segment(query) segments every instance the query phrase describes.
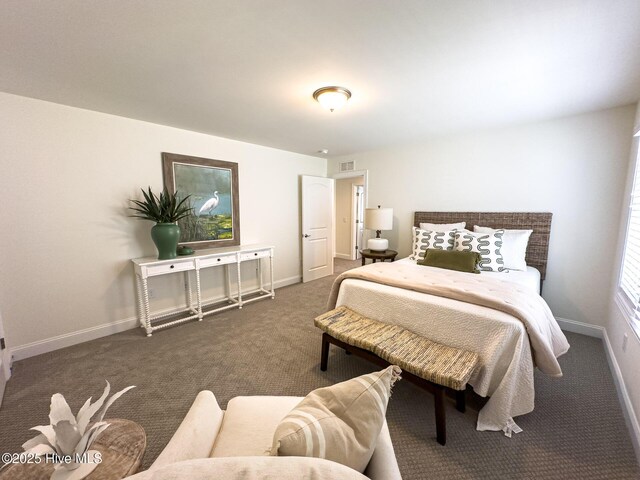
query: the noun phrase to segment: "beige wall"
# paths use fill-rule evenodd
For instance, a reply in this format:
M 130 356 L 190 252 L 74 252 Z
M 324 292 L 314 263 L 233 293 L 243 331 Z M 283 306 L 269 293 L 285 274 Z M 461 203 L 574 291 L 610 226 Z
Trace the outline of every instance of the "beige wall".
M 619 230 L 616 253 L 611 278 L 609 311 L 607 317 L 606 330 L 614 358 L 614 368 L 618 368 L 625 384 L 622 386 L 623 396 L 626 390 L 626 400 L 631 408 L 630 420 L 634 431 L 636 442 L 636 451 L 640 459 L 640 336 L 634 332 L 616 302 L 616 297 L 628 217 L 627 203 L 633 184 L 634 170 L 638 154 L 640 139 L 636 136 L 632 141 L 632 146 L 626 173 L 626 189 L 619 191 L 624 203 L 619 215 Z M 636 129 L 640 128 L 640 104 L 638 104 L 635 121 Z M 623 338 L 626 333 L 628 337 L 626 350 L 623 350 Z
M 605 325 L 608 312 L 610 276 L 615 254 L 610 232 L 617 232 L 629 155 L 629 138 L 634 119 L 635 106 L 629 106 L 544 122 L 437 138 L 420 144 L 341 157 L 329 161 L 329 174 L 337 172 L 337 161 L 356 160 L 359 169 L 368 170 L 368 204 L 394 207 L 394 231 L 384 233 L 392 248 L 398 250 L 401 257 L 409 254 L 413 212 L 417 210 L 464 211 L 546 211 L 554 213 L 547 276 L 543 294 L 556 316 L 601 326 Z
M 300 278 L 299 200 L 299 174 L 326 176 L 326 160 L 105 114 L 0 93 L 0 168 L 2 183 L 0 194 L 2 229 L 0 233 L 0 300 L 7 338 L 13 348 L 53 337 L 112 325 L 135 318 L 135 291 L 131 258 L 156 254 L 148 232 L 153 223 L 127 217 L 128 199 L 137 197 L 140 187 L 162 188 L 161 151 L 171 152 L 237 162 L 239 166 L 239 180 L 242 244 L 265 243 L 275 245 L 275 277 L 281 284 L 295 282 Z M 172 287 L 180 287 L 180 280 L 158 279 L 154 288 L 160 307 L 174 304 Z M 215 296 L 221 283 L 220 274 L 211 272 L 204 278 L 209 296 Z M 247 276 L 256 275 L 252 266 L 245 266 Z

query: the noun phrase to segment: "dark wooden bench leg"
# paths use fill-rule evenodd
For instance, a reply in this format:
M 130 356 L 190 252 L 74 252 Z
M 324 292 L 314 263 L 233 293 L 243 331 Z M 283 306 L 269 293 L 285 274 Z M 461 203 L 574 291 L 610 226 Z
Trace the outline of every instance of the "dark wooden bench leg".
M 434 395 L 435 404 L 436 436 L 437 442 L 444 446 L 446 443 L 446 426 L 445 395 L 446 387 L 428 381 L 405 371 L 402 376 L 412 383 L 420 386 L 430 392 Z M 390 365 L 387 361 L 370 352 L 357 347 L 352 346 L 334 338 L 325 332 L 322 336 L 321 363 L 320 369 L 326 372 L 328 361 L 329 347 L 331 343 L 352 353 L 357 356 L 368 360 L 383 367 Z M 456 406 L 458 410 L 464 411 L 465 405 L 465 391 L 455 391 L 456 399 Z
M 328 358 L 330 343 L 327 337 L 327 333 L 323 333 L 322 338 L 321 360 L 321 364 L 320 368 L 322 372 L 327 370 Z
M 461 391 L 456 391 L 456 409 L 461 412 L 464 413 L 466 409 L 466 399 L 465 395 L 466 391 L 464 390 L 459 390 Z
M 444 395 L 444 388 L 439 387 L 434 391 L 435 405 L 436 431 L 437 433 L 437 442 L 444 446 L 446 443 L 446 423 Z

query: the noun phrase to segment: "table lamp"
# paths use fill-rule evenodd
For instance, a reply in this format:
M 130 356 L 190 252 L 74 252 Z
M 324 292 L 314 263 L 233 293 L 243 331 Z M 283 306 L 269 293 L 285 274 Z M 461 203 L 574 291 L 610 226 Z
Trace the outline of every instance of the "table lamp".
M 374 251 L 385 251 L 388 247 L 388 240 L 380 237 L 382 230 L 391 230 L 393 226 L 393 208 L 381 208 L 379 205 L 378 208 L 367 208 L 365 211 L 364 227 L 367 229 L 376 231 L 376 238 L 369 239 L 367 245 L 368 249 Z

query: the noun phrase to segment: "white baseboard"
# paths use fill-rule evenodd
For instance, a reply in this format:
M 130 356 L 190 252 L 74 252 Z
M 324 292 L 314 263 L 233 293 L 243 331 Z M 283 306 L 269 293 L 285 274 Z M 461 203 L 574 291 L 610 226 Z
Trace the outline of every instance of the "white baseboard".
M 298 283 L 301 283 L 302 279 L 302 277 L 298 275 L 279 280 L 274 282 L 275 283 L 275 287 L 276 289 L 291 285 Z
M 138 327 L 139 323 L 137 317 L 132 317 L 115 322 L 99 325 L 22 345 L 10 348 L 10 358 L 12 355 L 14 361 L 22 360 L 34 356 L 46 353 L 117 333 Z M 300 276 L 293 276 L 273 282 L 276 289 L 302 282 Z M 224 297 L 217 298 L 203 299 L 205 303 L 222 300 Z M 173 309 L 154 312 L 154 314 L 159 314 L 170 313 Z
M 555 317 L 558 323 L 562 330 L 582 334 L 588 336 L 599 338 L 603 338 L 604 333 L 605 331 L 604 327 L 585 323 L 567 319 L 563 318 Z
M 348 260 L 352 260 L 352 256 L 348 254 L 336 253 L 335 253 L 334 257 L 336 258 Z
M 134 328 L 139 325 L 137 318 L 133 317 L 122 320 L 112 323 L 104 324 L 64 334 L 11 348 L 11 353 L 15 362 L 23 359 L 42 354 L 88 341 L 117 333 Z
M 639 463 L 640 463 L 640 424 L 624 381 L 624 379 L 618 363 L 615 357 L 606 329 L 603 329 L 603 341 L 610 369 L 613 375 L 614 381 L 625 419 L 629 428 L 634 449 Z
M 606 354 L 610 370 L 612 374 L 623 413 L 631 434 L 631 438 L 638 461 L 640 464 L 640 425 L 625 384 L 623 376 L 613 352 L 606 329 L 604 327 L 562 318 L 556 318 L 562 330 L 581 334 L 602 339 Z

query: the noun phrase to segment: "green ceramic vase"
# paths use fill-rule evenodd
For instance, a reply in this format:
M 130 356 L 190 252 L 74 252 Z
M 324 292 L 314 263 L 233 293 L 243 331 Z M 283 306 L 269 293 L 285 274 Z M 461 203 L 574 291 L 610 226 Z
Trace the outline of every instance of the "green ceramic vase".
M 158 260 L 162 260 L 173 259 L 177 257 L 177 248 L 180 236 L 180 229 L 178 225 L 173 223 L 157 223 L 151 230 L 151 236 L 158 251 Z

